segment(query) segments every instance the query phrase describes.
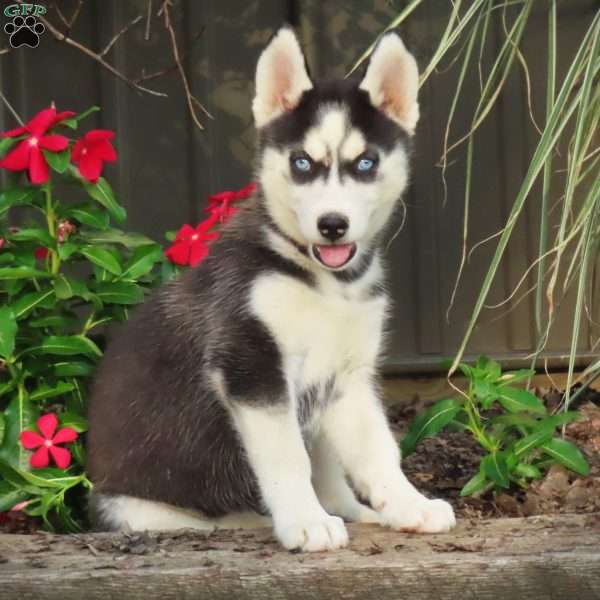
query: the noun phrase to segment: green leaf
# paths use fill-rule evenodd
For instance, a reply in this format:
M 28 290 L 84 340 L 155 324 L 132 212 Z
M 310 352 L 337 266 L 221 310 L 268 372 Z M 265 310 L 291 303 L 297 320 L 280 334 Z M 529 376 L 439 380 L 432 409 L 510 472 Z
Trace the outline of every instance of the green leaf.
M 72 361 L 70 362 L 60 362 L 54 364 L 54 374 L 58 377 L 85 377 L 89 376 L 94 372 L 95 368 L 93 364 L 85 361 Z
M 0 265 L 10 264 L 14 264 L 15 260 L 15 255 L 10 252 L 3 250 L 0 254 Z
M 414 452 L 416 446 L 423 438 L 437 434 L 454 419 L 457 414 L 462 408 L 461 404 L 455 399 L 444 399 L 436 403 L 423 413 L 417 416 L 411 424 L 407 433 L 401 443 L 402 454 L 405 457 Z
M 57 298 L 62 299 L 68 299 L 74 296 L 80 297 L 85 299 L 89 299 L 90 293 L 85 283 L 79 280 L 60 274 L 55 277 L 54 286 Z
M 43 150 L 43 153 L 50 167 L 55 171 L 59 173 L 64 173 L 66 169 L 70 162 L 71 156 L 71 152 L 68 148 L 61 152 L 54 152 Z
M 55 244 L 54 240 L 50 235 L 46 229 L 32 227 L 30 228 L 21 228 L 8 236 L 10 240 L 17 241 L 32 241 L 46 247 L 53 247 Z
M 489 409 L 494 402 L 494 401 L 498 399 L 499 393 L 494 384 L 488 381 L 479 379 L 475 379 L 473 387 L 473 391 L 480 402 L 485 409 Z
M 93 341 L 81 335 L 75 335 L 71 336 L 48 336 L 42 339 L 41 344 L 28 349 L 26 352 L 56 355 L 62 355 L 66 356 L 82 354 L 88 356 L 95 356 L 99 357 L 103 354 Z
M 124 208 L 118 204 L 111 187 L 105 179 L 100 177 L 96 184 L 92 184 L 83 179 L 81 181 L 87 193 L 95 200 L 107 209 L 109 213 L 116 221 L 121 223 L 125 221 L 126 216 L 126 212 Z
M 23 266 L 18 267 L 14 267 L 0 268 L 0 280 L 24 279 L 37 278 L 44 278 L 51 277 L 50 273 L 32 268 Z
M 59 328 L 64 331 L 78 323 L 75 318 L 71 318 L 58 315 L 50 315 L 34 320 L 28 321 L 28 326 L 35 328 L 44 328 L 48 327 L 53 328 Z
M 76 413 L 72 412 L 63 412 L 60 416 L 60 427 L 69 427 L 73 429 L 78 433 L 82 433 L 88 430 L 88 422 L 86 418 Z
M 496 452 L 485 456 L 481 462 L 481 467 L 487 478 L 494 482 L 497 485 L 503 488 L 508 488 L 510 484 L 508 468 L 506 463 L 506 459 L 503 453 Z
M 178 266 L 172 263 L 168 260 L 163 260 L 161 266 L 161 282 L 164 283 L 173 279 L 179 274 L 180 270 Z
M 21 472 L 20 475 L 28 482 L 40 488 L 49 488 L 62 489 L 68 486 L 72 486 L 81 481 L 82 476 L 74 476 L 66 475 L 64 470 L 52 467 L 48 467 L 29 472 Z
M 45 384 L 41 384 L 34 390 L 30 392 L 30 400 L 33 402 L 38 402 L 45 399 L 60 396 L 66 394 L 74 389 L 74 385 L 63 381 L 59 381 L 56 386 L 52 387 Z
M 580 475 L 587 476 L 590 471 L 590 467 L 581 451 L 573 444 L 560 438 L 555 438 L 541 446 L 541 450 L 546 454 L 550 456 L 558 462 Z
M 79 232 L 81 237 L 91 244 L 120 244 L 129 248 L 135 248 L 139 246 L 154 244 L 153 240 L 139 233 L 128 233 L 116 228 L 111 228 L 105 231 L 96 232 L 83 229 Z
M 156 244 L 141 246 L 136 248 L 131 258 L 126 265 L 120 277 L 123 279 L 137 279 L 145 275 L 151 271 L 155 264 L 162 259 L 162 248 Z
M 91 246 L 86 246 L 78 251 L 93 263 L 115 275 L 120 275 L 122 271 L 120 264 L 113 254 L 107 250 L 102 248 Z
M 538 421 L 538 426 L 541 428 L 545 427 L 553 429 L 569 423 L 573 422 L 582 418 L 581 413 L 574 411 L 566 411 L 550 416 L 546 417 Z
M 35 429 L 35 422 L 39 416 L 39 412 L 37 406 L 30 402 L 25 393 L 21 393 L 13 398 L 4 412 L 5 424 L 5 435 L 0 448 L 0 461 L 3 461 L 9 465 L 22 471 L 30 469 L 29 460 L 31 453 L 23 448 L 20 443 L 20 436 L 21 432 L 26 430 Z
M 486 379 L 490 381 L 496 381 L 502 374 L 500 365 L 495 361 L 484 356 L 480 356 L 477 361 L 475 368 L 485 373 Z
M 0 138 L 0 158 L 4 157 L 8 152 L 11 148 L 20 138 L 7 137 L 5 138 Z
M 71 241 L 66 241 L 66 242 L 58 244 L 57 248 L 59 256 L 62 261 L 68 260 L 73 254 L 79 250 L 79 245 Z
M 15 314 L 10 307 L 5 306 L 0 308 L 0 357 L 6 358 L 11 357 L 15 347 L 15 339 L 17 331 L 17 326 Z
M 5 429 L 6 425 L 5 424 L 4 414 L 0 412 L 0 445 L 1 445 L 4 437 Z M 11 382 L 7 383 L 9 384 L 4 384 L 0 385 L 0 390 L 4 388 L 9 386 Z M 3 394 L 2 390 L 0 391 L 0 398 Z
M 102 302 L 109 304 L 131 305 L 138 304 L 143 301 L 144 297 L 143 288 L 134 283 L 126 282 L 101 282 L 96 285 L 96 293 Z
M 516 475 L 529 479 L 535 479 L 537 480 L 542 479 L 543 475 L 539 468 L 530 464 L 520 463 L 515 467 L 514 471 Z
M 477 474 L 472 477 L 463 487 L 460 493 L 460 497 L 470 496 L 476 493 L 481 491 L 490 486 L 490 483 L 487 478 L 485 474 L 480 470 Z
M 36 187 L 18 187 L 20 188 L 11 189 L 0 193 L 0 216 L 7 212 L 11 207 L 15 206 L 30 205 L 34 200 L 36 196 L 40 193 L 40 189 Z
M 7 382 L 0 384 L 0 397 L 4 396 L 10 392 L 16 387 L 17 383 L 14 379 L 12 379 Z M 1 412 L 0 415 L 2 414 Z M 1 439 L 0 442 L 1 444 Z
M 534 394 L 523 389 L 515 388 L 510 386 L 506 386 L 498 389 L 499 395 L 498 399 L 504 408 L 510 412 L 531 412 L 543 414 L 546 410 L 542 402 Z
M 31 311 L 37 307 L 50 308 L 53 306 L 55 300 L 54 295 L 54 290 L 50 289 L 28 293 L 22 296 L 12 305 L 12 309 L 17 319 L 27 316 Z
M 76 130 L 80 121 L 84 119 L 88 116 L 100 110 L 100 107 L 96 106 L 93 106 L 88 109 L 82 113 L 74 117 L 63 120 L 60 124 L 71 128 L 72 129 Z
M 531 434 L 526 436 L 520 440 L 513 446 L 512 450 L 515 456 L 519 458 L 526 456 L 530 451 L 540 446 L 550 440 L 554 433 L 555 425 L 541 428 Z
M 492 418 L 490 423 L 501 425 L 515 427 L 522 427 L 532 430 L 539 426 L 540 421 L 536 418 L 528 414 L 520 413 L 513 413 L 515 414 L 501 415 Z
M 25 491 L 15 487 L 6 481 L 0 481 L 0 512 L 8 512 L 17 504 L 27 499 L 30 495 Z
M 104 230 L 108 228 L 109 224 L 109 215 L 105 211 L 90 208 L 85 205 L 78 205 L 70 208 L 64 212 L 65 217 L 74 219 L 83 224 L 97 229 Z
M 457 366 L 461 371 L 467 378 L 472 379 L 474 378 L 474 374 L 473 370 L 470 366 L 465 363 L 461 363 Z

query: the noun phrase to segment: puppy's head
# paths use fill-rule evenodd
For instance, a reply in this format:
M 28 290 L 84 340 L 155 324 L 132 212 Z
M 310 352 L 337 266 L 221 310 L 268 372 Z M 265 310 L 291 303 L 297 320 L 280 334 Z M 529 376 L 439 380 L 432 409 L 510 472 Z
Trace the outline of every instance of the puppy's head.
M 343 270 L 356 262 L 361 253 L 370 251 L 373 241 L 388 221 L 407 183 L 408 177 L 408 140 L 413 135 L 419 116 L 417 97 L 418 72 L 415 60 L 395 33 L 385 35 L 374 50 L 363 80 L 328 81 L 314 84 L 308 74 L 303 53 L 294 34 L 289 28 L 282 28 L 259 57 L 256 74 L 256 95 L 253 102 L 253 111 L 260 144 L 258 174 L 268 211 L 275 224 L 289 237 L 307 249 L 312 259 L 326 270 Z

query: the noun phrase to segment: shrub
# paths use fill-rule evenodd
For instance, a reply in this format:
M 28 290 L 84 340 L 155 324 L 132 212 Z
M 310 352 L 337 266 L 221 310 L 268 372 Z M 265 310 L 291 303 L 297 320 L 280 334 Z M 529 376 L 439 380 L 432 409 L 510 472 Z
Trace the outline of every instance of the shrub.
M 486 453 L 480 463 L 479 471 L 463 487 L 461 495 L 466 496 L 492 489 L 499 490 L 509 488 L 512 482 L 526 489 L 532 480 L 541 479 L 548 468 L 553 464 L 558 463 L 581 475 L 589 474 L 589 464 L 576 446 L 556 435 L 557 428 L 578 418 L 578 413 L 573 411 L 562 412 L 556 415 L 549 415 L 543 403 L 532 393 L 514 385 L 533 376 L 533 371 L 525 369 L 503 374 L 499 363 L 481 356 L 473 367 L 461 362 L 460 369 L 469 381 L 467 393 L 452 398 L 441 400 L 415 418 L 401 444 L 404 456 L 409 456 L 423 438 L 435 435 L 446 428 L 451 427 L 470 432 Z
M 106 180 L 100 176 L 104 163 L 116 160 L 112 131 L 93 130 L 74 141 L 65 131 L 75 136 L 80 123 L 95 107 L 80 115 L 58 112 L 52 107 L 39 112 L 27 125 L 5 133 L 0 142 L 0 166 L 10 171 L 8 185 L 0 194 L 0 389 L 0 512 L 22 507 L 28 515 L 41 516 L 47 527 L 70 531 L 80 530 L 84 522 L 83 498 L 90 483 L 85 474 L 85 450 L 81 434 L 86 431 L 86 399 L 91 376 L 102 353 L 104 327 L 127 319 L 130 308 L 141 302 L 155 282 L 171 276 L 174 269 L 164 258 L 161 246 L 143 235 L 125 232 L 112 224 L 124 222 L 126 214 Z

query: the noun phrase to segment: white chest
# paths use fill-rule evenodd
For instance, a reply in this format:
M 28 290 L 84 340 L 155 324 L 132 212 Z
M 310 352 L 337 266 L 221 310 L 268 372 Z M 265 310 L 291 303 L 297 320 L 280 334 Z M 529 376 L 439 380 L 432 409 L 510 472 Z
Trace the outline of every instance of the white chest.
M 311 287 L 290 277 L 279 274 L 269 274 L 258 278 L 252 289 L 249 308 L 267 327 L 281 351 L 288 378 L 297 387 L 303 388 L 324 382 L 333 377 L 337 379 L 364 367 L 369 368 L 373 366 L 379 351 L 387 301 L 384 297 L 343 293 L 341 285 L 336 285 L 327 290 Z

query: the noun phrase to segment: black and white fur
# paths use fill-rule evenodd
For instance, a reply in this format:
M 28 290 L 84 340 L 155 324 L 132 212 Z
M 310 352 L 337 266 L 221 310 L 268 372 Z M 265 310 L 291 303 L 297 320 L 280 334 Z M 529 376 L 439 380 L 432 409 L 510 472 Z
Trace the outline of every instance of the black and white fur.
M 91 501 L 92 514 L 99 528 L 157 529 L 272 526 L 284 547 L 312 551 L 340 548 L 349 542 L 343 520 L 378 523 L 400 530 L 441 533 L 456 524 L 449 504 L 422 496 L 401 472 L 399 450 L 387 422 L 377 391 L 376 374 L 388 301 L 382 287 L 382 269 L 378 243 L 408 181 L 408 144 L 418 119 L 416 63 L 396 34 L 385 35 L 377 47 L 362 81 L 311 82 L 294 32 L 284 27 L 274 37 L 258 61 L 253 109 L 259 136 L 257 171 L 259 192 L 227 226 L 205 262 L 159 290 L 140 308 L 109 348 L 97 374 L 90 407 L 89 470 L 95 485 Z M 333 244 L 317 225 L 323 215 L 332 213 L 344 219 L 348 229 Z M 337 243 L 353 248 L 342 266 L 328 267 L 318 256 Z M 310 173 L 294 171 L 294 157 L 300 153 L 311 161 Z M 356 170 L 357 161 L 366 156 L 374 159 L 375 169 L 366 174 Z

